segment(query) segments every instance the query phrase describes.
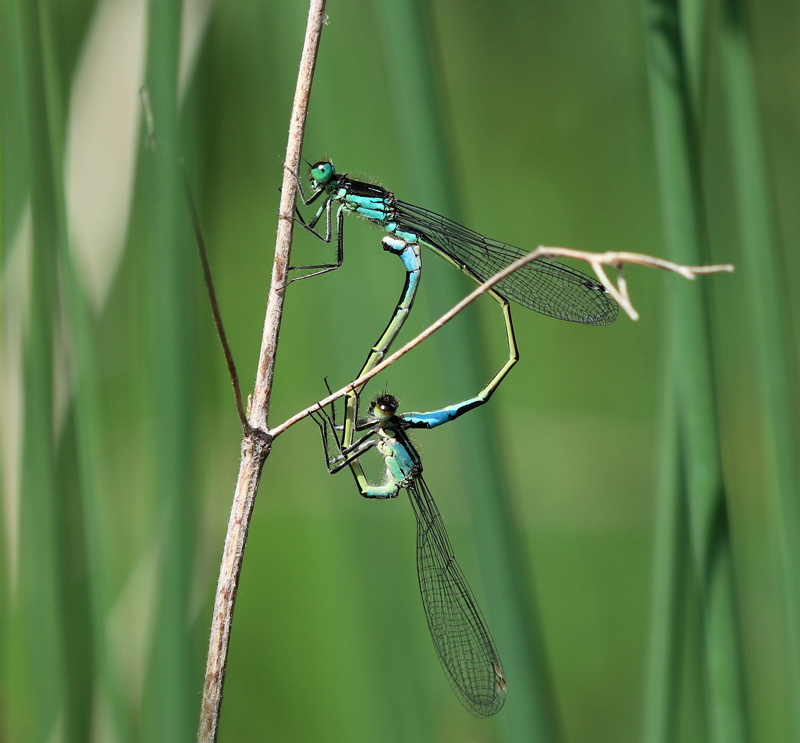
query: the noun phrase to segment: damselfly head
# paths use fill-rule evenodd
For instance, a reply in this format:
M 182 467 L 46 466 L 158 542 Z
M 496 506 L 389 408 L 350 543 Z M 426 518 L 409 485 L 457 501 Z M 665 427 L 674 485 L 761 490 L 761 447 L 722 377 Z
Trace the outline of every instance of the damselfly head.
M 321 161 L 314 164 L 311 169 L 310 175 L 313 187 L 316 188 L 325 187 L 332 179 L 335 175 L 335 170 L 332 163 L 325 161 Z
M 399 405 L 399 400 L 395 397 L 387 393 L 383 393 L 374 399 L 370 407 L 370 411 L 376 420 L 381 421 L 387 421 L 395 415 Z

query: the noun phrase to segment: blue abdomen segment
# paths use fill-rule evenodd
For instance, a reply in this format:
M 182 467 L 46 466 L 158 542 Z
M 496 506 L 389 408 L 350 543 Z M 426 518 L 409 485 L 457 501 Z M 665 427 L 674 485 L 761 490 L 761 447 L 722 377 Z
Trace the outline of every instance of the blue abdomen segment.
M 409 246 L 408 242 L 402 239 L 398 240 L 386 236 L 381 240 L 385 251 L 398 255 L 401 259 L 408 273 L 417 272 L 421 269 L 421 261 L 418 254 Z
M 484 396 L 478 396 L 438 410 L 424 413 L 407 413 L 400 416 L 404 421 L 410 424 L 410 428 L 420 428 L 431 429 L 451 421 L 469 411 L 484 404 L 486 400 Z

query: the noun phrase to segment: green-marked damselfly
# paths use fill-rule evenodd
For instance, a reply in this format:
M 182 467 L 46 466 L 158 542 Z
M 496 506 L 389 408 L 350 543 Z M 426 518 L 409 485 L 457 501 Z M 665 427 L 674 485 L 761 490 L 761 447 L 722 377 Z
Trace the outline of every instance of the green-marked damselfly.
M 346 448 L 340 439 L 333 406 L 331 415 L 323 409 L 313 416 L 321 430 L 328 470 L 333 474 L 350 464 L 362 497 L 383 499 L 396 497 L 402 489 L 406 490 L 417 521 L 417 564 L 420 593 L 431 636 L 442 666 L 457 697 L 469 712 L 478 717 L 487 717 L 499 711 L 505 702 L 506 682 L 501 661 L 482 614 L 453 553 L 441 516 L 423 476 L 420 457 L 406 433 L 407 429 L 431 429 L 448 422 L 484 403 L 488 397 L 483 394 L 458 404 L 432 412 L 397 414 L 398 399 L 384 392 L 372 401 L 367 418 L 356 423 L 355 429 L 360 438 L 352 445 Z M 386 479 L 382 485 L 370 485 L 358 459 L 372 447 L 376 447 L 386 463 Z M 357 412 L 358 398 L 356 394 L 355 405 Z
M 406 269 L 406 279 L 400 299 L 388 325 L 370 352 L 359 376 L 373 368 L 384 357 L 410 312 L 417 289 L 421 272 L 420 244 L 425 246 L 478 282 L 482 282 L 527 252 L 486 237 L 433 212 L 397 199 L 393 193 L 377 185 L 349 178 L 346 174 L 338 174 L 330 161 L 320 161 L 311 166 L 312 195 L 307 200 L 298 178 L 300 195 L 304 205 L 310 205 L 324 197 L 314 217 L 307 223 L 298 215 L 298 222 L 325 242 L 331 242 L 335 220 L 337 237 L 337 255 L 335 263 L 302 267 L 312 272 L 299 278 L 306 278 L 339 268 L 342 264 L 344 252 L 343 229 L 344 215 L 353 213 L 374 222 L 390 234 L 382 239 L 383 249 L 401 257 Z M 618 305 L 597 280 L 575 269 L 555 261 L 543 259 L 529 264 L 497 284 L 496 288 L 487 292 L 501 307 L 507 332 L 508 358 L 494 380 L 502 379 L 519 358 L 510 311 L 509 300 L 551 317 L 589 325 L 608 325 L 618 316 Z M 353 443 L 354 396 L 360 389 L 350 394 L 345 414 L 343 442 L 346 447 Z M 314 229 L 324 214 L 326 218 L 326 230 L 324 235 Z M 332 212 L 334 204 L 338 204 L 335 219 Z
M 337 259 L 335 263 L 303 267 L 316 270 L 303 278 L 339 268 L 343 261 L 343 219 L 345 214 L 354 213 L 376 223 L 405 243 L 424 245 L 477 281 L 482 282 L 527 252 L 518 248 L 486 237 L 431 211 L 396 199 L 393 193 L 377 185 L 351 179 L 345 174 L 337 174 L 332 162 L 319 162 L 311 166 L 312 197 L 306 199 L 301 187 L 301 198 L 305 205 L 312 205 L 321 195 L 326 197 L 310 223 L 300 222 L 322 240 L 331 242 L 333 228 L 332 207 L 336 203 Z M 608 325 L 618 316 L 618 306 L 596 279 L 558 262 L 543 259 L 527 265 L 499 283 L 495 292 L 501 297 L 518 303 L 537 312 L 559 319 L 590 325 Z M 326 234 L 322 235 L 313 229 L 324 213 L 326 217 Z

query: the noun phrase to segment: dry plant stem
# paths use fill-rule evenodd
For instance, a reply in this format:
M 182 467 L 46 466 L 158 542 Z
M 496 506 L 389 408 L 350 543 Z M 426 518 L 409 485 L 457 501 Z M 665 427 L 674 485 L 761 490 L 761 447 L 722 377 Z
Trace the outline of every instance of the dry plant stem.
M 313 75 L 325 13 L 325 0 L 312 0 L 291 119 L 281 198 L 274 264 L 250 418 L 250 427 L 243 438 L 240 468 L 225 543 L 214 608 L 198 735 L 199 743 L 215 743 L 217 735 L 233 613 L 247 534 L 264 462 L 270 450 L 272 437 L 266 431 L 278 336 L 282 314 L 293 227 L 292 219 L 297 185 L 291 174 L 298 171 L 301 160 L 302 142 Z
M 729 264 L 694 267 L 685 266 L 642 254 L 625 252 L 607 252 L 601 254 L 565 248 L 541 246 L 534 251 L 522 257 L 480 285 L 451 309 L 413 339 L 368 372 L 347 385 L 291 417 L 270 431 L 271 440 L 304 418 L 364 384 L 396 361 L 443 326 L 479 297 L 505 278 L 527 264 L 544 257 L 567 257 L 589 262 L 599 279 L 633 321 L 640 317 L 631 304 L 621 267 L 626 263 L 658 268 L 674 272 L 690 280 L 701 274 L 733 271 L 734 267 Z M 614 266 L 618 272 L 618 286 L 614 286 L 605 273 L 603 265 Z

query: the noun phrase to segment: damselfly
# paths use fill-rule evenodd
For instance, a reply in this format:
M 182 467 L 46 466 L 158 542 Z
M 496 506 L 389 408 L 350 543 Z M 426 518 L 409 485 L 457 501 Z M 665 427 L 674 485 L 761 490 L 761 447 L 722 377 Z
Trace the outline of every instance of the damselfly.
M 506 698 L 506 684 L 502 663 L 477 603 L 455 558 L 440 514 L 422 474 L 422 461 L 405 431 L 412 428 L 433 428 L 454 419 L 486 401 L 476 398 L 433 412 L 397 414 L 398 399 L 384 392 L 372 401 L 367 418 L 356 423 L 355 429 L 360 436 L 352 446 L 343 447 L 332 406 L 330 415 L 323 409 L 313 416 L 321 430 L 328 470 L 334 474 L 349 464 L 353 468 L 360 493 L 363 497 L 384 499 L 396 497 L 402 488 L 406 490 L 417 521 L 417 567 L 420 591 L 430 633 L 441 664 L 456 695 L 468 711 L 478 717 L 486 717 L 499 712 Z M 386 468 L 386 479 L 383 485 L 370 485 L 358 460 L 365 452 L 374 447 L 383 455 Z
M 400 256 L 406 268 L 406 281 L 397 306 L 385 330 L 373 347 L 359 375 L 372 369 L 385 355 L 405 321 L 413 303 L 421 272 L 420 245 L 424 245 L 478 282 L 482 282 L 524 254 L 524 250 L 483 236 L 431 211 L 396 199 L 393 193 L 379 186 L 350 178 L 345 174 L 338 174 L 331 162 L 321 161 L 311 166 L 312 195 L 307 200 L 298 178 L 302 202 L 309 206 L 324 196 L 322 204 L 308 224 L 298 215 L 299 223 L 325 242 L 331 242 L 335 220 L 337 237 L 337 255 L 335 263 L 302 267 L 312 272 L 299 278 L 306 278 L 339 268 L 344 260 L 343 222 L 345 214 L 354 213 L 376 223 L 390 234 L 382 239 L 383 249 Z M 511 317 L 509 300 L 554 318 L 590 325 L 608 325 L 618 317 L 618 305 L 597 280 L 577 270 L 556 261 L 542 259 L 527 265 L 500 282 L 488 293 L 501 307 L 507 331 L 508 359 L 494 379 L 502 379 L 519 358 Z M 353 443 L 354 397 L 359 389 L 350 394 L 345 414 L 343 442 L 346 447 Z M 324 235 L 314 229 L 324 214 L 326 218 L 326 230 Z M 334 220 L 333 204 L 338 204 Z

